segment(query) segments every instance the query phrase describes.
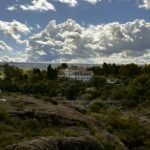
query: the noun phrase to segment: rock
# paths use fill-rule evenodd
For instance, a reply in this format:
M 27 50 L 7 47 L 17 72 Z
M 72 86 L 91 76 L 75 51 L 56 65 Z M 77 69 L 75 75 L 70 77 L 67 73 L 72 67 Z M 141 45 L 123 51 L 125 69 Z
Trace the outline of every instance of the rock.
M 0 99 L 0 101 L 4 102 L 8 101 L 5 99 Z
M 85 91 L 87 93 L 93 93 L 97 90 L 96 89 L 95 87 L 88 87 L 90 88 L 86 88 Z
M 83 106 L 77 105 L 69 105 L 70 107 L 74 109 L 83 114 L 86 114 L 87 112 L 87 108 L 86 110 Z
M 11 115 L 15 117 L 17 117 L 21 119 L 28 119 L 28 118 L 32 119 L 36 119 L 40 121 L 42 120 L 46 121 L 49 125 L 60 126 L 76 126 L 80 124 L 81 125 L 82 125 L 86 127 L 87 125 L 87 123 L 83 121 L 84 120 L 70 118 L 66 116 L 61 115 L 63 114 L 53 113 L 44 113 L 40 112 L 26 111 L 13 111 L 15 112 L 10 112 Z
M 5 150 L 58 150 L 58 146 L 57 141 L 53 138 L 49 138 L 41 137 L 41 138 L 30 141 L 29 141 L 22 143 L 11 145 L 6 147 Z
M 86 94 L 82 94 L 79 99 L 82 101 L 83 100 L 89 100 L 87 101 L 92 100 L 92 96 L 93 98 L 92 94 L 88 93 L 84 93 Z
M 93 137 L 78 137 L 80 138 L 68 137 L 59 139 L 55 139 L 51 137 L 48 138 L 42 137 L 41 138 L 34 140 L 22 143 L 11 145 L 6 147 L 5 150 L 102 150 L 99 145 L 99 142 Z
M 93 137 L 81 137 L 77 138 L 73 137 L 66 137 L 68 138 L 59 139 L 58 142 L 59 146 L 59 150 L 102 150 L 102 148 L 100 148 L 100 144 L 99 144 L 98 140 L 97 140 Z

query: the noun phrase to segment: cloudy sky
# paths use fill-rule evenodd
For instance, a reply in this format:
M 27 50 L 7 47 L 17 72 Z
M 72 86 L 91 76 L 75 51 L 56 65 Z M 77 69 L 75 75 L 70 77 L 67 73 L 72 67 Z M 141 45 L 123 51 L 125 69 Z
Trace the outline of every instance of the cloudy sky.
M 0 61 L 29 62 L 60 62 L 83 63 L 101 63 L 105 62 L 112 63 L 140 63 L 138 64 L 150 63 L 150 0 L 0 0 Z

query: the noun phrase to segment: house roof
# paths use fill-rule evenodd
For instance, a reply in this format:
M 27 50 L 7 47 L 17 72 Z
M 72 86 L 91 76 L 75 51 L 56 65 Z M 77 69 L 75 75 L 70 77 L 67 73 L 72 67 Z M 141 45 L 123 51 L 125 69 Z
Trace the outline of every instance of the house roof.
M 59 75 L 63 75 L 66 71 L 69 71 L 70 74 L 79 75 L 91 75 L 94 73 L 91 71 L 89 71 L 83 68 L 66 68 L 68 69 L 63 69 L 59 70 Z

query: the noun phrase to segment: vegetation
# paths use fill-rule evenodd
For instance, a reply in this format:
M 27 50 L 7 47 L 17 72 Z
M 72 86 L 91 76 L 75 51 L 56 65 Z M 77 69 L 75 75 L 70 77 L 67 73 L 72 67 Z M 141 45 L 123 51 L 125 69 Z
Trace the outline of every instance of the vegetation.
M 134 64 L 120 65 L 104 63 L 102 66 L 92 67 L 86 69 L 93 71 L 94 75 L 91 80 L 86 82 L 57 77 L 59 69 L 64 69 L 68 67 L 68 64 L 63 64 L 54 69 L 50 64 L 46 70 L 41 70 L 37 68 L 30 70 L 23 70 L 7 64 L 0 66 L 2 74 L 4 74 L 5 78 L 0 79 L 0 89 L 3 91 L 0 97 L 7 96 L 11 93 L 15 93 L 17 98 L 19 94 L 33 95 L 36 99 L 41 99 L 45 104 L 50 102 L 55 106 L 59 105 L 59 103 L 63 103 L 65 105 L 69 101 L 74 104 L 78 103 L 81 107 L 67 105 L 72 108 L 85 115 L 88 115 L 95 118 L 98 122 L 98 124 L 104 124 L 100 128 L 96 124 L 89 127 L 85 134 L 82 123 L 78 122 L 76 128 L 70 128 L 69 124 L 62 126 L 51 125 L 45 120 L 39 120 L 36 118 L 29 118 L 21 119 L 15 116 L 11 116 L 9 112 L 0 109 L 0 149 L 3 149 L 7 145 L 19 142 L 23 140 L 39 136 L 72 136 L 77 137 L 89 133 L 103 143 L 103 149 L 116 150 L 121 149 L 108 139 L 103 137 L 102 131 L 98 131 L 102 128 L 107 131 L 115 137 L 116 137 L 130 150 L 150 150 L 150 125 L 149 113 L 150 95 L 150 65 L 140 66 Z M 24 102 L 20 101 L 15 103 L 15 111 L 22 112 L 29 109 Z M 33 113 L 35 108 L 33 106 L 32 108 Z M 67 120 L 64 120 L 60 123 L 64 123 Z M 80 99 L 80 103 L 76 101 Z M 80 105 L 83 101 L 83 106 Z M 61 100 L 68 100 L 67 102 Z M 45 111 L 45 108 L 41 109 Z
M 140 66 L 134 64 L 120 65 L 112 64 L 108 64 L 104 63 L 101 67 L 92 67 L 87 69 L 94 72 L 94 76 L 92 80 L 88 82 L 84 82 L 66 79 L 61 79 L 57 78 L 58 70 L 63 69 L 68 67 L 67 64 L 62 64 L 57 68 L 53 69 L 50 64 L 46 70 L 41 70 L 36 68 L 31 70 L 25 71 L 21 69 L 6 64 L 1 67 L 6 77 L 0 81 L 0 89 L 5 92 L 18 92 L 26 94 L 37 94 L 45 96 L 53 97 L 62 96 L 66 97 L 66 99 L 73 100 L 80 99 L 81 96 L 87 93 L 86 89 L 91 87 L 95 87 L 95 91 L 91 93 L 87 92 L 92 96 L 90 96 L 92 100 L 96 99 L 105 100 L 118 100 L 126 106 L 131 107 L 139 105 L 140 103 L 144 103 L 150 99 L 150 65 Z
M 130 114 L 126 115 L 116 109 L 105 109 L 105 112 L 104 110 L 99 113 L 94 113 L 92 114 L 97 120 L 102 121 L 105 123 L 105 128 L 111 133 L 117 136 L 124 144 L 130 150 L 148 150 L 150 147 L 150 140 L 149 142 L 150 136 L 150 129 L 147 125 L 147 128 L 144 123 L 143 125 L 138 117 L 139 116 L 133 116 L 133 115 L 129 110 L 128 113 Z

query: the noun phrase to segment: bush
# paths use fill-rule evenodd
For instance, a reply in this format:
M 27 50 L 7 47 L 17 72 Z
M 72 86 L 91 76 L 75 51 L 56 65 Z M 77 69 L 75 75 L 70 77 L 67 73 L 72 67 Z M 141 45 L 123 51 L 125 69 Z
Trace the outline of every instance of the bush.
M 91 110 L 89 111 L 96 112 L 97 112 L 97 113 L 104 109 L 106 109 L 106 105 L 104 103 L 100 102 L 95 102 L 91 104 L 89 108 Z
M 111 132 L 117 135 L 120 139 L 128 148 L 132 150 L 133 149 L 138 149 L 138 147 L 143 146 L 147 147 L 146 146 L 145 142 L 148 138 L 149 140 L 149 135 L 147 133 L 148 131 L 138 123 L 137 119 L 132 117 L 133 118 L 127 118 L 121 117 L 121 113 L 120 115 L 117 111 L 112 111 L 108 113 L 105 121 L 109 124 L 111 128 Z
M 67 99 L 70 100 L 76 100 L 76 99 L 78 96 L 79 95 L 83 92 L 81 91 L 85 91 L 83 90 L 84 88 L 84 84 L 82 82 L 78 81 L 73 81 L 71 82 L 70 80 L 70 82 L 65 89 L 64 93 Z

